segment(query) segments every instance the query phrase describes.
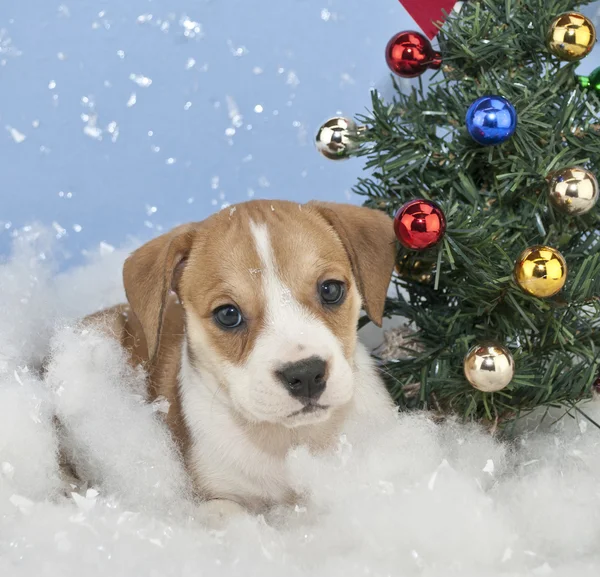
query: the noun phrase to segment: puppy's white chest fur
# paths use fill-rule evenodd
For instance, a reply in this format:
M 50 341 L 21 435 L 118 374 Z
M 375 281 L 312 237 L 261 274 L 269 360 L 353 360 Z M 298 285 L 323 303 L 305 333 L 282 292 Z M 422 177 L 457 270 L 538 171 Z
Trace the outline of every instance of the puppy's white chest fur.
M 204 498 L 230 500 L 252 511 L 260 512 L 272 505 L 285 503 L 292 504 L 296 498 L 287 470 L 286 457 L 291 448 L 303 445 L 316 452 L 334 447 L 342 433 L 352 434 L 366 426 L 366 415 L 387 419 L 393 412 L 393 406 L 382 382 L 376 373 L 370 356 L 362 345 L 358 344 L 356 349 L 354 377 L 356 389 L 354 399 L 335 413 L 326 422 L 290 429 L 278 424 L 252 424 L 234 413 L 226 393 L 210 375 L 198 371 L 191 366 L 184 347 L 179 382 L 183 413 L 190 436 L 187 460 L 198 491 Z
M 183 413 L 190 435 L 190 442 L 187 458 L 197 487 L 204 497 L 233 500 L 253 509 L 260 507 L 266 499 L 283 500 L 288 485 L 285 474 L 283 440 L 274 438 L 271 445 L 260 438 L 260 433 L 233 413 L 224 391 L 210 374 L 194 370 L 190 365 L 184 349 L 182 356 L 182 366 L 179 382 Z

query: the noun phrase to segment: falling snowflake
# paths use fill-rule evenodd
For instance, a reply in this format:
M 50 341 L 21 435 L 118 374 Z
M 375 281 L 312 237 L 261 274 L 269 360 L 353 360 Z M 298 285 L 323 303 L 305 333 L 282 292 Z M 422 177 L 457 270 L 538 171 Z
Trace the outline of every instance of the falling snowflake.
M 7 124 L 6 128 L 15 143 L 19 144 L 23 142 L 26 138 L 26 136 L 22 133 L 16 129 L 8 125 Z
M 191 19 L 187 16 L 183 15 L 179 22 L 184 31 L 183 35 L 188 38 L 201 37 L 203 36 L 202 28 L 200 23 Z
M 139 86 L 145 88 L 149 87 L 152 83 L 152 79 L 143 75 L 139 74 L 135 74 L 133 73 L 131 74 L 130 74 L 129 78 Z

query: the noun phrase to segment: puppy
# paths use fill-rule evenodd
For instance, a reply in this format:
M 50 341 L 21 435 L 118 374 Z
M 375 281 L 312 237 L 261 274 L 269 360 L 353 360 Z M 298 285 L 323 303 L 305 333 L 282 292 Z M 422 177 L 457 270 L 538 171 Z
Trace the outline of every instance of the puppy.
M 123 278 L 128 303 L 87 317 L 87 322 L 102 322 L 128 351 L 131 364 L 145 367 L 150 401 L 161 395 L 171 403 L 166 419 L 182 455 L 197 492 L 210 511 L 221 516 L 237 511 L 263 512 L 273 505 L 293 503 L 296 498 L 286 473 L 285 456 L 292 447 L 305 445 L 315 452 L 331 449 L 344 431 L 384 418 L 394 406 L 365 348 L 357 341 L 357 327 L 361 306 L 376 325 L 381 325 L 385 299 L 395 261 L 396 247 L 391 219 L 378 210 L 315 201 L 304 205 L 285 201 L 252 201 L 224 209 L 202 222 L 183 225 L 145 244 L 129 256 L 124 265 Z

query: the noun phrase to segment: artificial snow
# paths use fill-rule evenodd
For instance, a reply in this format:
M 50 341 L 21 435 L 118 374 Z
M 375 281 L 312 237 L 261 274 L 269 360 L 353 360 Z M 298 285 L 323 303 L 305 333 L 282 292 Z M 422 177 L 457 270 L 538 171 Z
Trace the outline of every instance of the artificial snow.
M 600 570 L 600 430 L 583 420 L 567 417 L 550 426 L 538 427 L 533 419 L 523 427 L 528 432 L 509 445 L 498 442 L 475 426 L 450 422 L 435 424 L 424 415 L 404 415 L 375 422 L 358 436 L 341 436 L 337 449 L 327 457 L 314 457 L 301 448 L 288 456 L 294 485 L 311 493 L 308 504 L 275 511 L 267 518 L 247 516 L 236 520 L 223 530 L 209 530 L 200 524 L 185 474 L 162 421 L 166 403 L 145 404 L 142 372 L 129 368 L 119 347 L 96 331 L 79 327 L 76 318 L 123 300 L 120 269 L 128 249 L 90 253 L 87 264 L 59 273 L 61 241 L 46 231 L 31 228 L 18 233 L 10 259 L 0 266 L 0 575 L 14 577 L 61 576 L 261 576 L 333 577 L 368 576 L 482 577 L 538 575 L 596 577 Z M 58 476 L 56 414 L 62 419 L 69 452 L 92 481 L 87 487 L 66 487 Z M 50 353 L 52 359 L 45 379 L 37 372 L 43 358 Z M 600 421 L 600 407 L 589 404 L 585 411 Z

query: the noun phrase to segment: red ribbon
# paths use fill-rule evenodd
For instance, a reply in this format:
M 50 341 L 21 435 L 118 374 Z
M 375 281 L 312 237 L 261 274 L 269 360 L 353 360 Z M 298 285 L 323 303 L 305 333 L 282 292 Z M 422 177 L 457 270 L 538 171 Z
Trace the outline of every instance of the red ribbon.
M 457 0 L 400 0 L 401 3 L 429 39 L 433 39 L 439 31 L 433 22 L 440 21 L 444 21 L 446 17 L 443 10 L 448 14 L 452 10 Z

